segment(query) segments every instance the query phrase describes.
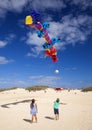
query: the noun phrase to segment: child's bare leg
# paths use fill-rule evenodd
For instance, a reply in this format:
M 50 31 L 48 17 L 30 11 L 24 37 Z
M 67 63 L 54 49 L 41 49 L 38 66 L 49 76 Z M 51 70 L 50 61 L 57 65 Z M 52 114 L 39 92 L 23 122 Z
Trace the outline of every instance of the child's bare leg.
M 59 114 L 57 114 L 57 120 L 59 120 Z
M 57 114 L 55 114 L 55 120 L 57 120 Z
M 37 116 L 35 114 L 35 121 L 37 124 Z
M 34 117 L 32 114 L 32 121 L 31 121 L 33 124 Z
M 59 120 L 59 115 L 57 113 L 55 116 L 55 120 Z

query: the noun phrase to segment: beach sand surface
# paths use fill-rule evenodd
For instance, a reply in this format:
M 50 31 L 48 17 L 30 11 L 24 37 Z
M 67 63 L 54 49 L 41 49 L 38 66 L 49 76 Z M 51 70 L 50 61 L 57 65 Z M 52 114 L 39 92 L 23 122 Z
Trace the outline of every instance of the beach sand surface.
M 31 92 L 24 90 L 26 89 L 19 88 L 18 89 L 1 92 L 0 93 L 0 130 L 45 130 L 92 130 L 92 92 L 82 92 L 79 90 L 71 90 L 69 93 L 68 90 L 62 90 L 61 92 L 57 92 L 53 89 L 47 89 L 45 93 L 43 90 L 34 92 L 32 90 Z M 38 122 L 36 123 L 31 123 L 30 106 L 30 100 L 34 98 L 35 99 L 38 107 L 38 112 L 37 116 L 38 118 Z M 59 109 L 60 113 L 60 119 L 58 120 L 54 120 L 53 103 L 56 99 L 56 98 L 60 98 L 60 102 L 63 102 L 67 104 L 65 105 L 60 105 Z

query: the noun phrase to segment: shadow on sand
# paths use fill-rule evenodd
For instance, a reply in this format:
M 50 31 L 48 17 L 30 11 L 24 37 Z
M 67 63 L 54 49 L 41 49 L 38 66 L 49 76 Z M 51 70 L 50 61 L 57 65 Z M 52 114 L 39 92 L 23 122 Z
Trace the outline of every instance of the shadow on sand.
M 53 117 L 45 116 L 46 119 L 54 120 L 54 118 Z
M 31 123 L 31 120 L 27 119 L 22 119 L 26 122 Z
M 1 105 L 1 107 L 5 108 L 9 108 L 9 105 L 16 105 L 20 103 L 23 103 L 30 102 L 30 99 L 26 100 L 24 100 L 16 102 L 5 104 Z

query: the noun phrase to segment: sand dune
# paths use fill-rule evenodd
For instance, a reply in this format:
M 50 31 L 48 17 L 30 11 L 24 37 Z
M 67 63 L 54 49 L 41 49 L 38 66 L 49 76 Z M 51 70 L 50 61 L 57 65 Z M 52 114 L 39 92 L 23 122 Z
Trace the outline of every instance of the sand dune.
M 46 93 L 44 91 L 30 92 L 26 91 L 23 89 L 17 89 L 15 90 L 11 90 L 3 92 L 0 93 L 0 129 L 3 130 L 41 130 L 39 129 L 48 130 L 57 130 L 55 129 L 62 130 L 92 130 L 92 92 L 89 92 L 85 93 L 79 91 L 81 90 L 72 90 L 69 92 L 66 90 L 60 91 L 62 92 L 57 92 L 52 89 L 48 89 Z M 35 98 L 38 106 L 38 113 L 37 115 L 38 119 L 38 123 L 29 123 L 31 122 L 30 107 L 30 100 L 33 98 Z M 66 105 L 61 105 L 60 108 L 60 119 L 58 120 L 54 120 L 53 105 L 54 100 L 56 100 L 56 98 L 60 98 L 60 101 L 66 103 Z

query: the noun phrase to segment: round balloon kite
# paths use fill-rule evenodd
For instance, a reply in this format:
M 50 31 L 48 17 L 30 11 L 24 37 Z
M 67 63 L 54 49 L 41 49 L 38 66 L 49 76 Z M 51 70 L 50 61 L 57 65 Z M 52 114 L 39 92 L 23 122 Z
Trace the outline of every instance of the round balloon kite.
M 55 70 L 55 74 L 58 74 L 59 72 L 59 70 Z

